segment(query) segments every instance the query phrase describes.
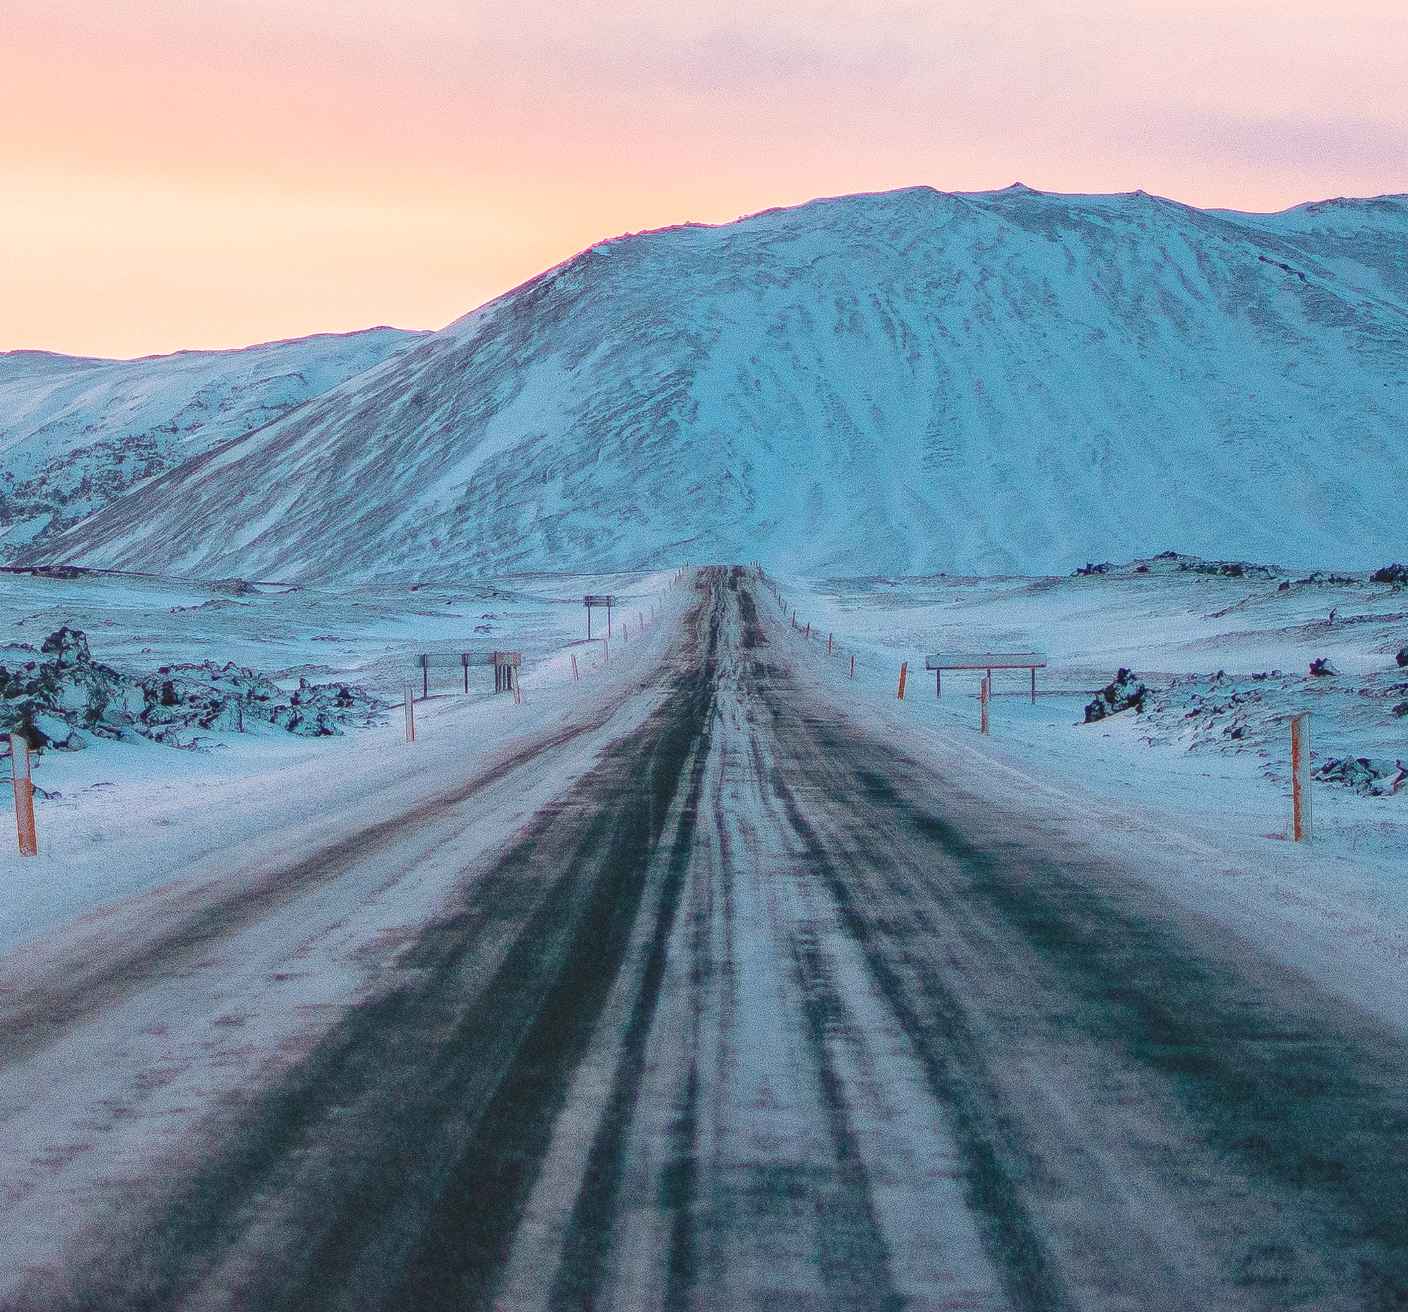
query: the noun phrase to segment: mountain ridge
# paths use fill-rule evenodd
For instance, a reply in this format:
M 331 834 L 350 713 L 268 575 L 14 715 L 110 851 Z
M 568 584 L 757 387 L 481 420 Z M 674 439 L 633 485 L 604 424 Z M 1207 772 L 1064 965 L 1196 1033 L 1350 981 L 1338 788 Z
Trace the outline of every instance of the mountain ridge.
M 1141 193 L 1094 197 L 1019 189 L 955 194 L 922 187 L 831 198 L 765 211 L 730 224 L 676 226 L 599 241 L 258 431 L 223 442 L 20 558 L 119 567 L 153 561 L 174 572 L 370 579 L 550 568 L 643 568 L 687 558 L 748 559 L 807 573 L 1058 572 L 1090 559 L 1137 555 L 1172 542 L 1197 554 L 1355 569 L 1404 552 L 1399 502 L 1408 474 L 1402 439 L 1408 323 L 1408 206 L 1395 197 L 1261 215 L 1199 209 Z
M 422 334 L 380 326 L 352 333 L 324 333 L 217 351 L 183 351 L 123 360 L 31 350 L 0 352 L 0 558 L 12 557 L 21 545 L 42 541 L 209 445 L 258 430 L 303 402 L 390 356 Z

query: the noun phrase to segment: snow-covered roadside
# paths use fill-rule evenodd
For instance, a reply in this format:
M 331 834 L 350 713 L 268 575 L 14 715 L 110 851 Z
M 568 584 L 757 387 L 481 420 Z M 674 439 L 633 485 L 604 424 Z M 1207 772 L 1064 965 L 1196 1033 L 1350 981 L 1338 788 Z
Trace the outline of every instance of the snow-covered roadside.
M 1162 891 L 1199 913 L 1208 914 L 1394 1024 L 1402 1024 L 1402 969 L 1408 954 L 1408 798 L 1366 799 L 1344 789 L 1316 787 L 1317 842 L 1306 848 L 1284 841 L 1289 805 L 1283 791 L 1263 778 L 1263 762 L 1253 754 L 1197 755 L 1144 745 L 1136 718 L 1128 713 L 1094 725 L 1079 724 L 1086 694 L 1076 690 L 1039 697 L 1034 708 L 1016 687 L 993 700 L 991 737 L 978 734 L 977 677 L 948 679 L 941 702 L 922 670 L 923 654 L 940 644 L 915 642 L 903 618 L 872 609 L 854 641 L 825 599 L 796 582 L 782 585 L 786 602 L 835 626 L 837 652 L 828 659 L 825 632 L 810 642 L 787 625 L 783 606 L 765 593 L 765 615 L 780 621 L 771 629 L 812 689 L 895 738 L 907 753 L 932 766 L 932 777 L 913 780 L 914 789 L 942 790 L 946 778 L 1062 822 L 1073 843 L 1118 856 Z M 900 660 L 910 660 L 913 674 L 903 703 L 895 697 Z M 856 680 L 848 678 L 850 654 L 858 654 Z M 1046 683 L 1065 684 L 1060 669 Z M 886 641 L 887 620 L 899 638 Z
M 600 714 L 658 662 L 690 594 L 666 573 L 635 579 L 626 611 L 633 636 L 613 642 L 604 666 L 601 643 L 569 642 L 542 634 L 524 644 L 523 703 L 484 691 L 485 672 L 475 671 L 476 688 L 467 696 L 443 692 L 416 704 L 417 743 L 406 745 L 399 709 L 384 726 L 333 739 L 297 739 L 261 726 L 253 733 L 214 735 L 224 746 L 213 752 L 188 752 L 144 742 L 101 743 L 79 753 L 48 752 L 34 778 L 61 798 L 39 804 L 40 857 L 22 860 L 9 842 L 0 845 L 0 953 L 4 953 L 96 908 L 168 881 L 212 879 L 278 861 L 292 861 L 336 837 L 416 804 L 510 753 L 527 738 Z M 659 605 L 661 619 L 642 636 L 636 631 L 634 614 Z M 641 693 L 631 713 L 643 716 L 649 699 Z M 506 648 L 514 637 L 505 625 L 496 638 Z M 570 658 L 576 654 L 582 678 L 573 683 Z

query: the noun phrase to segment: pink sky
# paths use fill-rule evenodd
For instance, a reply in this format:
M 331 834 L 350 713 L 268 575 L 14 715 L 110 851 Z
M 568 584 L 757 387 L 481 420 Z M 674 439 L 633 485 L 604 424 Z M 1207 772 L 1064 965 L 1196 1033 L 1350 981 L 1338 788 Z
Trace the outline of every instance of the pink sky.
M 959 191 L 1024 183 L 1062 192 L 1145 189 L 1196 204 L 1267 210 L 1322 196 L 1408 191 L 1408 8 L 1402 0 L 981 0 L 916 3 L 732 0 L 694 4 L 644 0 L 419 0 L 408 6 L 359 0 L 5 0 L 0 46 L 0 345 L 118 356 L 227 345 L 382 323 L 433 328 L 605 235 L 689 220 L 716 221 L 821 195 L 921 184 Z

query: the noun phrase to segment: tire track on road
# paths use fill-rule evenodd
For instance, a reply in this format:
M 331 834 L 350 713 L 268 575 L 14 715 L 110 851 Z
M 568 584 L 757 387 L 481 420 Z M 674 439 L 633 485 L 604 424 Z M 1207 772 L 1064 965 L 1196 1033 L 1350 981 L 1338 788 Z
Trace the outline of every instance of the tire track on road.
M 783 671 L 754 669 L 759 697 L 769 706 L 784 757 L 774 780 L 855 940 L 864 944 L 876 983 L 929 1064 L 934 1087 L 965 1127 L 972 1204 L 991 1219 L 991 1250 L 1008 1264 L 1011 1296 L 1019 1306 L 1102 1305 L 1132 1296 L 1143 1307 L 1180 1305 L 1190 1296 L 1206 1307 L 1386 1308 L 1408 1305 L 1408 1041 L 1209 922 L 1198 922 L 1122 871 L 1056 837 L 1045 851 L 1029 821 L 1007 823 L 1002 803 L 970 797 L 838 713 L 813 712 Z M 1064 1032 L 1073 1052 L 1087 1046 L 1102 1064 L 1055 1075 L 1082 1087 L 1066 1110 L 1079 1117 L 1100 1108 L 1099 1080 L 1115 1073 L 1121 1099 L 1186 1141 L 1183 1156 L 1169 1158 L 1162 1139 L 1111 1141 L 1129 1105 L 1085 1126 L 1085 1143 L 1061 1139 L 1008 1096 L 1003 1051 L 1025 1061 L 1035 1042 L 1058 1054 Z M 1144 1174 L 1141 1189 L 1187 1232 L 1160 1255 L 1158 1230 L 1106 1226 L 1103 1251 L 1088 1247 L 1101 1228 L 1093 1195 L 1081 1215 L 1058 1205 L 1051 1170 L 1059 1147 L 1061 1176 L 1092 1179 L 1117 1162 Z M 805 807 L 788 781 L 800 778 L 844 807 Z M 1189 1239 L 1204 1246 L 1202 1269 L 1174 1245 Z M 901 781 L 925 781 L 924 801 L 903 794 Z M 1079 1289 L 1068 1277 L 1083 1263 Z
M 335 881 L 351 868 L 379 855 L 407 836 L 545 755 L 605 726 L 625 700 L 624 696 L 588 721 L 538 737 L 470 779 L 395 816 L 372 823 L 293 864 L 270 869 L 234 891 L 212 895 L 211 883 L 177 894 L 176 905 L 190 904 L 192 910 L 176 912 L 174 923 L 167 923 L 172 912 L 163 906 L 155 931 L 124 938 L 116 951 L 94 960 L 67 955 L 61 980 L 52 967 L 37 985 L 17 985 L 0 1008 L 0 1067 L 29 1058 L 76 1024 L 161 977 L 189 966 L 207 953 L 212 943 L 234 935 L 314 889 Z
M 466 894 L 461 908 L 431 928 L 397 966 L 398 984 L 348 1014 L 289 1077 L 223 1130 L 224 1147 L 189 1176 L 157 1217 L 139 1217 L 112 1238 L 67 1291 L 37 1290 L 24 1307 L 154 1309 L 235 1304 L 271 1310 L 362 1306 L 489 1307 L 502 1258 L 568 1082 L 622 961 L 654 853 L 713 702 L 710 660 L 693 659 L 672 680 L 662 703 L 643 727 L 607 748 L 596 771 L 542 813 Z M 694 646 L 703 646 L 704 607 L 697 606 L 686 622 Z

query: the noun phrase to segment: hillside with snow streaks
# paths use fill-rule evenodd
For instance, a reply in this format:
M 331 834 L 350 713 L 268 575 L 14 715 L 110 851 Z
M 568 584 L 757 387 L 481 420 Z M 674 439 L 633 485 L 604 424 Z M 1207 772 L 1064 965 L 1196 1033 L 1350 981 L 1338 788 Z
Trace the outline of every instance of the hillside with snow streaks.
M 1408 554 L 1403 501 L 1408 485 L 1408 197 L 1315 203 L 1273 216 L 1204 211 L 1143 194 L 1058 196 L 1017 187 L 991 193 L 949 194 L 923 189 L 823 200 L 717 227 L 685 226 L 601 243 L 258 432 L 200 456 L 105 509 L 28 558 L 208 575 L 373 579 L 551 568 L 630 568 L 688 560 L 758 559 L 776 570 L 815 573 L 1064 571 L 1089 559 L 1124 558 L 1170 548 L 1207 555 L 1358 568 Z
M 195 351 L 131 360 L 92 359 L 32 351 L 0 352 L 0 560 L 83 518 L 136 486 L 221 442 L 248 433 L 278 419 L 297 406 L 391 356 L 421 335 L 383 327 L 350 334 L 327 334 L 227 351 Z

